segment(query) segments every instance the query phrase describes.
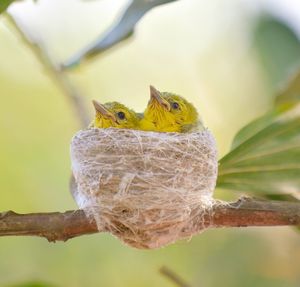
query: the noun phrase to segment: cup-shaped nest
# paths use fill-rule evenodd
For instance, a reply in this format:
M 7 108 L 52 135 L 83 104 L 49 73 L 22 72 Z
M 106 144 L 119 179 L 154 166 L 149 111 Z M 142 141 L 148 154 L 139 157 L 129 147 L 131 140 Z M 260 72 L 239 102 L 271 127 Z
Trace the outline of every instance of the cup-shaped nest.
M 214 138 L 208 130 L 192 133 L 160 133 L 121 129 L 90 129 L 78 132 L 72 139 L 71 148 L 72 171 L 76 181 L 77 188 L 73 195 L 79 207 L 85 210 L 86 214 L 95 220 L 99 230 L 107 230 L 128 244 L 137 248 L 157 248 L 173 242 L 180 239 L 189 237 L 203 228 L 205 228 L 204 217 L 208 216 L 214 201 L 212 197 L 216 182 L 217 174 L 217 152 Z

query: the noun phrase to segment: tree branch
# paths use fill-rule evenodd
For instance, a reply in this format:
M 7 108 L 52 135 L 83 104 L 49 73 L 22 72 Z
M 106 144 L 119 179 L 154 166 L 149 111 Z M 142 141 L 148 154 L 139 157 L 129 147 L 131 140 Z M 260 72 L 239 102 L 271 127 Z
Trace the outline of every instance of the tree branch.
M 67 211 L 63 213 L 56 212 L 46 213 L 18 214 L 12 211 L 0 213 L 0 236 L 10 236 L 14 235 L 19 236 L 37 236 L 46 238 L 49 241 L 65 241 L 71 238 L 83 235 L 106 231 L 105 229 L 99 231 L 97 227 L 96 222 L 87 217 L 82 209 L 74 211 Z M 222 202 L 214 206 L 211 213 L 205 216 L 204 223 L 205 227 L 215 228 L 226 227 L 270 226 L 300 226 L 300 202 L 265 201 L 247 198 L 242 198 L 235 202 L 231 203 L 226 203 Z M 203 229 L 203 217 L 195 219 L 195 228 Z
M 159 272 L 166 277 L 176 285 L 176 286 L 181 287 L 191 287 L 191 285 L 189 284 L 179 276 L 173 271 L 168 268 L 169 267 L 163 266 L 159 269 Z
M 214 227 L 237 227 L 260 226 L 300 226 L 300 202 L 269 201 L 265 200 L 259 200 L 242 196 L 238 201 L 231 203 L 221 203 L 220 205 L 216 205 L 213 209 L 213 214 L 211 224 Z
M 77 236 L 99 232 L 95 222 L 92 220 L 86 217 L 85 213 L 81 210 L 74 211 L 67 211 L 63 213 L 58 212 L 44 213 L 18 214 L 12 211 L 4 212 L 0 214 L 0 236 L 10 236 L 12 235 L 23 236 L 27 235 L 32 236 L 37 236 L 46 238 L 49 242 L 64 241 Z
M 32 52 L 43 66 L 47 73 L 63 92 L 63 93 L 73 106 L 76 113 L 76 117 L 80 120 L 80 126 L 85 127 L 90 123 L 89 114 L 85 105 L 84 101 L 84 97 L 79 90 L 69 78 L 65 72 L 61 70 L 59 66 L 50 54 L 48 50 L 41 39 L 36 36 L 33 36 L 19 19 L 17 20 L 13 15 L 6 13 L 5 15 L 8 22 L 13 28 L 25 45 L 27 45 Z

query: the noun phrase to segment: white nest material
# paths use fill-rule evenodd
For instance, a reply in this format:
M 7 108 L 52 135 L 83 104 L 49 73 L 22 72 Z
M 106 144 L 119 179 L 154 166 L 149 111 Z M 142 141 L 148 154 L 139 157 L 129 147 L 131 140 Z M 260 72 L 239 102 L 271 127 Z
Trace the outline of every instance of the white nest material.
M 74 195 L 77 205 L 95 219 L 99 230 L 108 230 L 126 243 L 137 248 L 157 248 L 173 242 L 179 239 L 190 237 L 194 233 L 199 231 L 199 220 L 209 213 L 214 202 L 212 197 L 217 177 L 217 152 L 214 138 L 208 130 L 199 132 L 182 134 L 178 133 L 160 133 L 121 129 L 91 129 L 78 132 L 72 140 L 71 149 L 72 170 L 77 184 L 77 190 Z M 197 231 L 195 231 L 195 220 L 197 216 Z

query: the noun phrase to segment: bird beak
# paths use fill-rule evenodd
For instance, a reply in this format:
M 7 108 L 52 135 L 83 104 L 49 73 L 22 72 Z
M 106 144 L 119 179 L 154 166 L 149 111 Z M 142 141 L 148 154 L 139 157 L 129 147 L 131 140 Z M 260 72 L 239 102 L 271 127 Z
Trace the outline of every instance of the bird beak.
M 154 101 L 156 101 L 164 108 L 169 111 L 171 110 L 171 107 L 169 102 L 162 97 L 160 92 L 157 89 L 150 85 L 150 94 L 151 98 L 150 101 L 156 100 Z
M 108 118 L 112 120 L 117 123 L 117 120 L 114 114 L 109 111 L 106 107 L 95 100 L 91 101 L 93 102 L 94 107 L 97 113 L 98 111 L 103 117 Z

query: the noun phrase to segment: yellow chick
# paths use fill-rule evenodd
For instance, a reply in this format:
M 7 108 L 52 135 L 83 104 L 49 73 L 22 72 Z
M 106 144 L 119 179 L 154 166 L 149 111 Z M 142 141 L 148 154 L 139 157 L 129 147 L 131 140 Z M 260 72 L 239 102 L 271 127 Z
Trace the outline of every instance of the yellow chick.
M 196 108 L 182 97 L 172 93 L 164 92 L 160 92 L 152 86 L 150 86 L 150 99 L 147 107 L 144 113 L 143 117 L 140 121 L 139 126 L 141 130 L 149 131 L 166 132 L 177 132 L 182 133 L 195 131 L 203 129 L 203 126 L 199 118 Z
M 104 104 L 101 104 L 93 99 L 93 104 L 96 112 L 95 116 L 92 122 L 89 127 L 100 128 L 108 128 L 112 127 L 115 128 L 134 129 L 138 129 L 139 120 L 137 114 L 132 110 L 128 108 L 124 105 L 120 103 L 116 102 L 112 102 Z

